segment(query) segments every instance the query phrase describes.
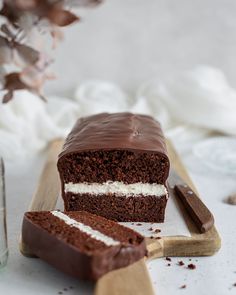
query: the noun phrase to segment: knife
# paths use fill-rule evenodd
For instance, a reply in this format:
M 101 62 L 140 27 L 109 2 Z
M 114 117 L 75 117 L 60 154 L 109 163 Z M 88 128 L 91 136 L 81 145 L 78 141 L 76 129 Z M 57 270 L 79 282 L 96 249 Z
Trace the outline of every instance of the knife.
M 174 169 L 170 169 L 170 174 L 168 180 L 169 187 L 173 192 L 181 201 L 184 206 L 198 229 L 201 233 L 205 233 L 213 227 L 214 223 L 214 218 L 212 214 L 209 210 L 197 195 L 191 188 L 178 174 Z
M 4 168 L 4 163 L 2 158 L 0 158 L 0 269 L 6 265 L 7 264 L 8 254 L 7 238 L 6 221 L 6 206 L 5 191 L 5 187 Z

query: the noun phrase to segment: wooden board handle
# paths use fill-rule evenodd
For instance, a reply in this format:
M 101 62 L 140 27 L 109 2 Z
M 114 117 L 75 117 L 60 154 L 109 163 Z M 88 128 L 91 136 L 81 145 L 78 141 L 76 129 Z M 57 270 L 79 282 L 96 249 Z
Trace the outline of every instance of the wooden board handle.
M 144 259 L 143 259 L 125 268 L 123 268 L 110 272 L 99 279 L 96 285 L 94 294 L 97 295 L 154 295 L 154 291 L 152 285 L 146 265 Z
M 164 255 L 164 240 L 163 238 L 159 239 L 153 238 L 155 239 L 147 238 L 146 237 L 146 242 L 148 253 L 148 259 L 151 260 L 157 258 L 163 257 Z

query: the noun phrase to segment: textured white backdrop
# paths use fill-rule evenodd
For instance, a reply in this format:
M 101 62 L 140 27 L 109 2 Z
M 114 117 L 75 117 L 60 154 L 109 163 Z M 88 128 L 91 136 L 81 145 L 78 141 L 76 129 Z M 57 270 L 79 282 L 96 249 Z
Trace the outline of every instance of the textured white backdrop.
M 54 67 L 58 75 L 58 80 L 54 82 L 49 82 L 47 89 L 50 93 L 55 91 L 60 92 L 70 89 L 81 80 L 93 78 L 109 79 L 132 91 L 141 83 L 155 76 L 162 76 L 179 69 L 191 69 L 197 64 L 207 64 L 218 67 L 224 71 L 232 84 L 236 86 L 236 23 L 235 18 L 236 0 L 200 0 L 196 1 L 184 0 L 108 0 L 96 8 L 83 11 L 81 23 L 66 30 L 65 41 L 58 49 L 56 53 L 56 62 Z

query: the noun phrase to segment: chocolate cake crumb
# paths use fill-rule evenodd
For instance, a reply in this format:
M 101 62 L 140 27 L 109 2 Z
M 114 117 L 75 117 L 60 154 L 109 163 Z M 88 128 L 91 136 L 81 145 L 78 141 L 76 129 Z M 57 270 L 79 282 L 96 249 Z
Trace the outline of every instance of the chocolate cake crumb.
M 68 291 L 68 289 L 66 288 L 64 288 L 63 291 Z
M 178 264 L 180 266 L 182 266 L 186 264 L 182 261 L 178 261 L 177 265 Z
M 195 269 L 196 269 L 196 265 L 195 265 L 191 263 L 192 264 L 188 264 L 187 268 L 192 270 Z
M 169 257 L 164 258 L 168 261 L 172 261 L 173 260 Z
M 161 237 L 155 237 L 155 239 L 161 239 Z
M 154 229 L 151 227 L 147 230 L 152 231 Z
M 154 237 L 152 236 L 150 236 L 150 239 L 154 239 Z
M 236 287 L 236 283 L 234 283 L 233 286 Z
M 192 261 L 191 257 L 189 260 L 190 261 Z
M 167 266 L 171 266 L 170 262 L 169 264 L 168 262 Z
M 155 229 L 154 232 L 156 233 L 160 233 L 162 231 L 159 229 Z
M 137 223 L 136 226 L 142 226 L 142 224 L 141 223 Z
M 183 285 L 179 288 L 182 289 L 184 289 L 188 286 L 184 285 Z
M 61 291 L 59 291 L 58 294 L 60 294 L 60 295 L 64 293 Z

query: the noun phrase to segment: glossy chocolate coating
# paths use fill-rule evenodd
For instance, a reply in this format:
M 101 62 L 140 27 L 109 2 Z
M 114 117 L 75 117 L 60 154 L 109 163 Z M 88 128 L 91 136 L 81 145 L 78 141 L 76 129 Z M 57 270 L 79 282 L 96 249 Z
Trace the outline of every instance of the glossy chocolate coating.
M 59 162 L 65 156 L 70 154 L 84 152 L 84 151 L 105 150 L 129 150 L 137 153 L 141 152 L 161 154 L 166 160 L 167 165 L 165 167 L 165 180 L 167 179 L 169 171 L 169 161 L 164 136 L 160 124 L 150 116 L 128 113 L 115 113 L 111 114 L 107 113 L 102 113 L 100 114 L 94 115 L 82 118 L 78 120 L 71 132 L 68 136 L 64 145 L 63 150 L 59 156 Z
M 40 258 L 60 270 L 74 277 L 85 280 L 91 280 L 95 281 L 103 275 L 112 270 L 124 267 L 142 258 L 146 255 L 146 250 L 145 239 L 143 238 L 139 244 L 134 246 L 121 243 L 120 245 L 108 247 L 104 251 L 88 254 L 85 252 L 79 251 L 76 247 L 71 245 L 60 239 L 60 235 L 53 234 L 45 230 L 28 218 L 26 213 L 24 217 L 22 229 L 22 241 L 32 254 Z

